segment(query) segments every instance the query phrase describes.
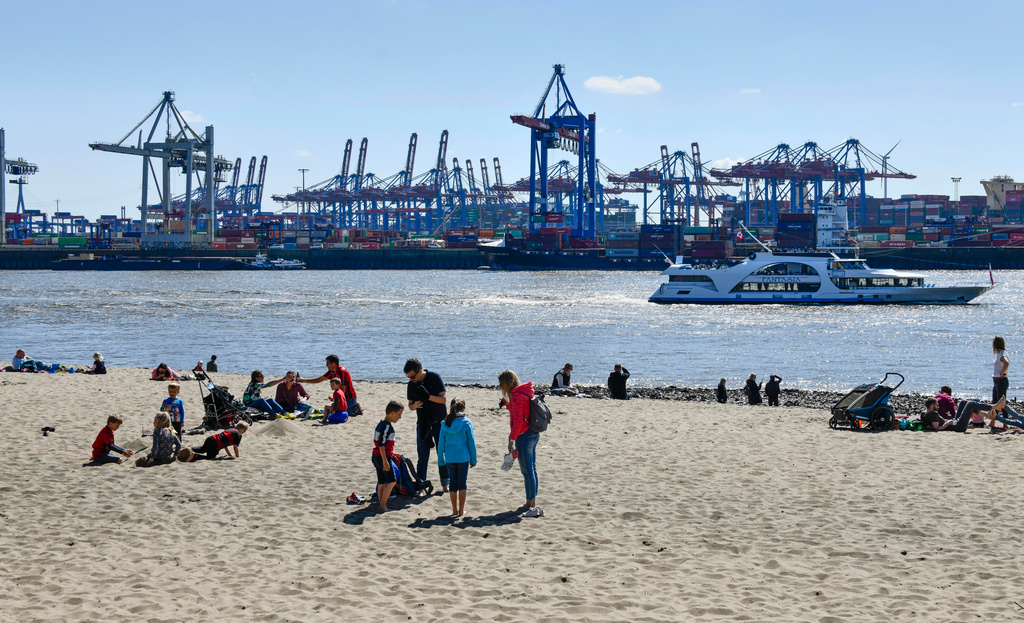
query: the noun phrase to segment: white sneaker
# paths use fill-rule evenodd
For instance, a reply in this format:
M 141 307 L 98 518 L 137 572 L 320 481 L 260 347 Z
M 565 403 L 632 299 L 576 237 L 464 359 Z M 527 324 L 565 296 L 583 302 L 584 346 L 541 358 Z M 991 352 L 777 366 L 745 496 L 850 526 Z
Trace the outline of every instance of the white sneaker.
M 501 470 L 505 471 L 510 470 L 515 460 L 512 453 L 507 453 L 504 457 L 503 464 L 502 462 Z
M 538 518 L 544 516 L 544 511 L 539 507 L 534 506 L 530 508 L 523 516 L 525 517 Z

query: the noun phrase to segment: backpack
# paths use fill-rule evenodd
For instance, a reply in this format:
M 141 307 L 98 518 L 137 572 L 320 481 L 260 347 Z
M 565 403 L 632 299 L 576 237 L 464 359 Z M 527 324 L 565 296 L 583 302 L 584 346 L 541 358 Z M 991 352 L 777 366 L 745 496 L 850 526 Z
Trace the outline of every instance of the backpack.
M 396 483 L 395 490 L 398 495 L 414 497 L 421 493 L 428 495 L 432 494 L 433 488 L 430 481 L 422 481 L 417 478 L 416 470 L 411 460 L 396 453 L 392 455 L 394 460 L 392 464 L 393 469 L 397 468 L 396 475 Z
M 530 398 L 530 408 L 528 420 L 529 430 L 537 433 L 541 433 L 546 431 L 551 420 L 551 413 L 545 401 L 543 396 L 536 395 Z

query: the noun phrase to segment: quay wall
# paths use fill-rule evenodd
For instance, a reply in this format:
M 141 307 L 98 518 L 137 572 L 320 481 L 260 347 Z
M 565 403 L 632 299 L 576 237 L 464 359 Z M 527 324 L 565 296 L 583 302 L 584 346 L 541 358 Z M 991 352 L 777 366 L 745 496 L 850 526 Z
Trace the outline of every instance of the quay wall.
M 299 259 L 305 261 L 309 269 L 334 270 L 386 269 L 410 270 L 475 269 L 486 263 L 485 256 L 476 249 L 431 249 L 396 248 L 373 250 L 267 250 L 269 258 Z M 914 270 L 971 270 L 984 269 L 991 265 L 993 269 L 1024 269 L 1024 248 L 1004 247 L 971 247 L 931 248 L 920 247 L 903 249 L 862 249 L 860 254 L 872 267 Z M 70 251 L 65 250 L 4 248 L 0 252 L 0 270 L 29 269 L 48 269 L 51 261 L 66 258 Z M 253 257 L 257 252 L 252 250 L 222 251 L 191 249 L 148 249 L 128 251 L 90 251 L 97 255 L 136 257 Z

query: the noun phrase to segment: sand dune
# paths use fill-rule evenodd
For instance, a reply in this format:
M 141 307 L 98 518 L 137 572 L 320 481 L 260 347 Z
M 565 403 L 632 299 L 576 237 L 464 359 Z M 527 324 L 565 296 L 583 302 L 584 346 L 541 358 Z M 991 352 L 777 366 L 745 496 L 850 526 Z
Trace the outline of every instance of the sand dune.
M 389 398 L 405 399 L 404 385 L 357 383 L 365 415 L 332 427 L 291 420 L 257 424 L 240 446 L 242 458 L 143 468 L 133 465 L 84 467 L 93 439 L 111 412 L 125 417 L 117 442 L 139 440 L 166 393 L 165 384 L 148 381 L 148 370 L 122 367 L 105 376 L 0 374 L 0 619 L 5 621 L 166 620 L 300 621 L 354 620 L 473 621 L 764 621 L 1019 620 L 1024 614 L 1020 500 L 1024 491 L 1020 458 L 1024 435 L 893 432 L 870 434 L 828 430 L 825 411 L 637 400 L 626 402 L 550 397 L 554 420 L 538 447 L 542 519 L 523 519 L 512 511 L 524 501 L 519 472 L 499 470 L 509 427 L 494 390 L 451 387 L 448 396 L 464 396 L 478 436 L 479 464 L 469 475 L 468 518 L 452 522 L 447 495 L 409 501 L 382 516 L 344 502 L 351 492 L 368 497 L 376 482 L 369 458 L 372 432 Z M 399 422 L 397 450 L 415 458 L 414 413 Z M 196 383 L 182 383 L 188 426 L 198 424 L 201 404 Z M 247 378 L 217 374 L 239 396 Z M 309 387 L 318 406 L 328 401 L 326 384 Z M 53 426 L 57 431 L 43 438 L 40 427 Z

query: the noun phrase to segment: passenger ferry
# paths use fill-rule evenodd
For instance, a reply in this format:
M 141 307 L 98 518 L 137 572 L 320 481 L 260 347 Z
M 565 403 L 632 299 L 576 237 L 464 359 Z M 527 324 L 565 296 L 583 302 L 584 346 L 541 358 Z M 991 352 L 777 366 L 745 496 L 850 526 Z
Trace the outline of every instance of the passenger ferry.
M 661 273 L 668 278 L 648 300 L 657 303 L 744 304 L 964 304 L 990 290 L 995 285 L 940 287 L 926 284 L 924 274 L 885 269 L 871 269 L 863 259 L 841 258 L 833 253 L 787 253 L 757 252 L 737 264 L 717 268 L 701 269 L 677 262 Z
M 269 259 L 265 253 L 258 253 L 254 258 L 243 262 L 241 268 L 249 270 L 301 270 L 306 268 L 305 264 L 302 260 L 286 259 Z

